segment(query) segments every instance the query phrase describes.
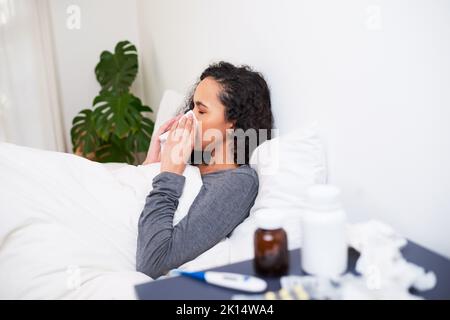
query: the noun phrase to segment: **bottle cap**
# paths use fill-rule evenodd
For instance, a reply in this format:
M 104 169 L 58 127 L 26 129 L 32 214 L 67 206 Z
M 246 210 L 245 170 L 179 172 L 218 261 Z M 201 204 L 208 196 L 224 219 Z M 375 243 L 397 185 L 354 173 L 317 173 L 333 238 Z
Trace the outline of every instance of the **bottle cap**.
M 318 185 L 313 185 L 307 189 L 306 193 L 306 197 L 309 205 L 315 208 L 326 209 L 334 209 L 340 207 L 340 191 L 337 187 L 330 185 L 320 184 L 316 184 Z
M 283 226 L 280 216 L 278 214 L 271 212 L 263 212 L 265 213 L 261 213 L 258 215 L 256 217 L 257 226 L 262 229 L 267 230 L 273 230 L 282 228 Z

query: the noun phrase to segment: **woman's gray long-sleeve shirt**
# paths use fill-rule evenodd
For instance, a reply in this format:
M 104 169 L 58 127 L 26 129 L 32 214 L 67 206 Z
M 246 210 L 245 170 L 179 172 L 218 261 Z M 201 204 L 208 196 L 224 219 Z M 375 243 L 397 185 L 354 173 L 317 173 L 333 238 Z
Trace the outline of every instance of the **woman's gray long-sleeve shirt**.
M 195 258 L 219 242 L 233 231 L 235 227 L 247 217 L 258 192 L 258 177 L 256 171 L 247 165 L 242 165 L 238 168 L 218 171 L 202 175 L 203 184 L 198 194 L 192 204 L 187 215 L 175 226 L 173 226 L 173 218 L 185 184 L 185 177 L 174 173 L 162 172 L 153 179 L 153 189 L 146 198 L 146 203 L 139 219 L 136 261 L 136 269 L 155 279 L 171 270 Z

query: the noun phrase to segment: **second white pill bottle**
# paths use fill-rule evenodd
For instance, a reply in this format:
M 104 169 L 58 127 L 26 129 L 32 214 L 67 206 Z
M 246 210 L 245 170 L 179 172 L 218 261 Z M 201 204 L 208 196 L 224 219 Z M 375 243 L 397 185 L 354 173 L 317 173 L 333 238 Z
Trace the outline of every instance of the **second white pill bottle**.
M 346 234 L 346 213 L 343 209 L 340 200 L 340 191 L 337 187 L 329 185 L 313 185 L 306 190 L 307 208 L 302 218 L 302 233 L 301 264 L 303 271 L 316 276 L 332 278 L 344 273 L 347 269 L 348 249 Z

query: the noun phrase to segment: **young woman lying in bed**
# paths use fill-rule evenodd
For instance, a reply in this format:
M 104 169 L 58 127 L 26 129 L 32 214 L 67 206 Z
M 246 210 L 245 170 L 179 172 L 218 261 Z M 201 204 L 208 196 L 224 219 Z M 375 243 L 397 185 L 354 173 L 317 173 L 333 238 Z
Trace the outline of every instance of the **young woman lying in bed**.
M 269 88 L 261 74 L 251 70 L 248 66 L 237 67 L 229 63 L 220 62 L 210 66 L 203 72 L 190 97 L 184 112 L 192 111 L 194 116 L 181 114 L 165 123 L 157 132 L 156 139 L 152 140 L 144 165 L 161 161 L 160 173 L 153 179 L 153 188 L 146 199 L 146 203 L 139 219 L 136 269 L 152 277 L 156 278 L 198 256 L 227 236 L 247 217 L 258 192 L 258 175 L 249 165 L 250 151 L 270 137 L 273 124 Z M 173 226 L 173 217 L 186 180 L 183 173 L 187 163 L 198 166 L 202 177 L 203 186 L 191 206 L 188 213 L 177 225 Z M 168 136 L 163 148 L 158 136 L 167 132 Z M 203 153 L 210 156 L 208 160 L 204 160 Z

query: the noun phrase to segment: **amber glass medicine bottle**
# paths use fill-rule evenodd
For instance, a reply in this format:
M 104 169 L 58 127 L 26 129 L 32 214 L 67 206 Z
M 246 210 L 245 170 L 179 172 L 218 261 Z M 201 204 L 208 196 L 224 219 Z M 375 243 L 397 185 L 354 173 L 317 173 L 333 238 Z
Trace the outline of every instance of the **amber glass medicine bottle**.
M 257 218 L 257 222 L 258 228 L 255 232 L 254 237 L 254 269 L 258 275 L 270 277 L 279 277 L 288 273 L 289 265 L 289 259 L 287 235 L 279 218 L 271 214 L 260 214 Z

